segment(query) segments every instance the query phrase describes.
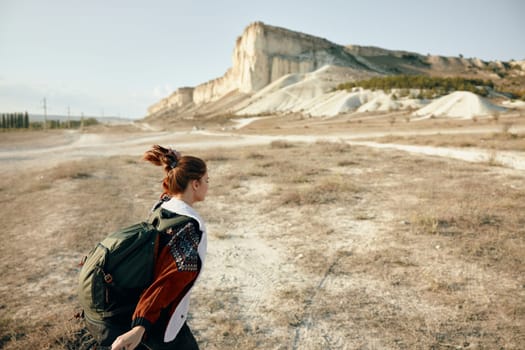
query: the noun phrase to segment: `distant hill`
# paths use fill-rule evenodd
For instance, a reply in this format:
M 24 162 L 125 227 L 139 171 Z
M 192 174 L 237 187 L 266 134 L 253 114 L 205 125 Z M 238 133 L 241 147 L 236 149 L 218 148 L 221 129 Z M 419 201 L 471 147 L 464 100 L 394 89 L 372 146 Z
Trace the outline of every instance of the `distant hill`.
M 112 116 L 103 117 L 97 116 L 84 116 L 84 118 L 94 118 L 101 123 L 108 124 L 114 124 L 129 123 L 134 121 L 133 119 L 123 118 Z M 81 120 L 81 116 L 72 116 L 68 117 L 67 115 L 51 115 L 47 114 L 47 120 L 60 120 L 62 123 L 68 120 Z M 29 113 L 29 117 L 31 122 L 40 122 L 44 121 L 44 114 L 33 114 Z
M 459 77 L 491 81 L 495 87 L 525 95 L 525 61 L 502 62 L 498 61 L 487 62 L 476 58 L 434 56 L 399 50 L 390 50 L 374 47 L 335 44 L 326 39 L 257 22 L 249 25 L 236 41 L 232 58 L 232 65 L 223 76 L 203 83 L 195 87 L 182 87 L 148 108 L 148 121 L 161 123 L 176 119 L 195 119 L 212 117 L 220 114 L 242 115 L 281 112 L 302 112 L 307 104 L 310 112 L 316 100 L 325 101 L 320 96 L 331 92 L 339 84 L 376 77 L 395 75 L 419 75 L 439 77 Z M 404 104 L 394 103 L 391 106 Z

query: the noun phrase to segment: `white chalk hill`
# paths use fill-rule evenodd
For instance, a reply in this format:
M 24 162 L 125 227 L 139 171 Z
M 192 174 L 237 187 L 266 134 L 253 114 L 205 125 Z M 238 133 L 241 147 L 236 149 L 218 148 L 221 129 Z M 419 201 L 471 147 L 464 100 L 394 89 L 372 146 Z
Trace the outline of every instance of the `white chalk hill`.
M 422 119 L 432 117 L 439 117 L 470 118 L 491 115 L 506 109 L 495 105 L 488 100 L 473 93 L 464 91 L 458 91 L 429 102 L 425 100 L 407 97 L 400 98 L 395 90 L 389 93 L 382 90 L 374 91 L 356 88 L 351 91 L 340 90 L 334 91 L 334 84 L 331 76 L 339 67 L 326 66 L 311 73 L 285 75 L 267 86 L 254 95 L 237 111 L 236 115 L 255 115 L 277 113 L 299 112 L 315 116 L 335 116 L 342 113 L 361 112 L 384 112 L 409 109 L 418 109 L 412 115 Z
M 413 113 L 414 116 L 417 116 L 422 118 L 439 117 L 443 116 L 464 119 L 470 119 L 474 117 L 492 115 L 506 110 L 505 108 L 493 104 L 485 98 L 471 92 L 463 91 L 457 91 L 450 94 L 434 100 L 429 104 Z

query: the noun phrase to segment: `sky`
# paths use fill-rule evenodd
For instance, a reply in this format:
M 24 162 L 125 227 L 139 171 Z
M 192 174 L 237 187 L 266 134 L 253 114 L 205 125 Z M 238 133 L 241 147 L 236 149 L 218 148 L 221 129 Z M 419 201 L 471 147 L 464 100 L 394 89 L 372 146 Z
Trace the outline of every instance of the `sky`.
M 371 46 L 433 55 L 475 57 L 485 60 L 525 60 L 525 1 L 519 0 L 358 0 L 205 0 L 142 0 L 83 0 L 0 0 L 0 113 L 23 112 L 43 114 L 44 98 L 48 115 L 68 115 L 101 116 L 117 116 L 123 118 L 143 118 L 147 113 L 147 108 L 180 87 L 195 86 L 223 75 L 232 64 L 232 55 L 236 39 L 250 23 L 257 21 L 324 38 L 337 44 Z

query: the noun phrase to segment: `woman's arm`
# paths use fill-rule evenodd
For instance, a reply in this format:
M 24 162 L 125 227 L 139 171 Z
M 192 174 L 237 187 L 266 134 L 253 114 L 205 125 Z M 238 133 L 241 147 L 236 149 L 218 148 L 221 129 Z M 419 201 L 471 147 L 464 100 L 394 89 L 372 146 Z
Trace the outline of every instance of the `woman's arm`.
M 132 327 L 137 326 L 143 326 L 147 333 L 151 327 L 158 319 L 162 310 L 174 304 L 178 304 L 196 278 L 198 272 L 180 271 L 178 270 L 175 263 L 172 262 L 163 269 L 161 274 L 155 280 L 143 293 L 140 298 L 132 318 Z M 169 254 L 169 249 L 164 250 Z M 161 256 L 163 259 L 164 252 Z

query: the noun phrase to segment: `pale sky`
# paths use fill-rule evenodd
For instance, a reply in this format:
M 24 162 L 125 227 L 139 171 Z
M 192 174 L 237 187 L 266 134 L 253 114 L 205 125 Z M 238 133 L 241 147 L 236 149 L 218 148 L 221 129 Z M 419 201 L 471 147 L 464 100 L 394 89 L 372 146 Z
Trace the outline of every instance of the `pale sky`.
M 475 57 L 485 60 L 525 60 L 525 1 L 519 0 L 396 0 L 264 0 L 194 0 L 143 0 L 82 0 L 0 0 L 0 112 L 16 112 L 43 113 L 42 100 L 46 99 L 49 114 L 66 115 L 69 106 L 72 115 L 98 116 L 102 115 L 138 118 L 146 116 L 147 108 L 179 87 L 194 86 L 223 75 L 232 64 L 231 58 L 236 39 L 251 22 L 258 21 L 324 38 L 341 45 L 362 45 L 434 55 Z

